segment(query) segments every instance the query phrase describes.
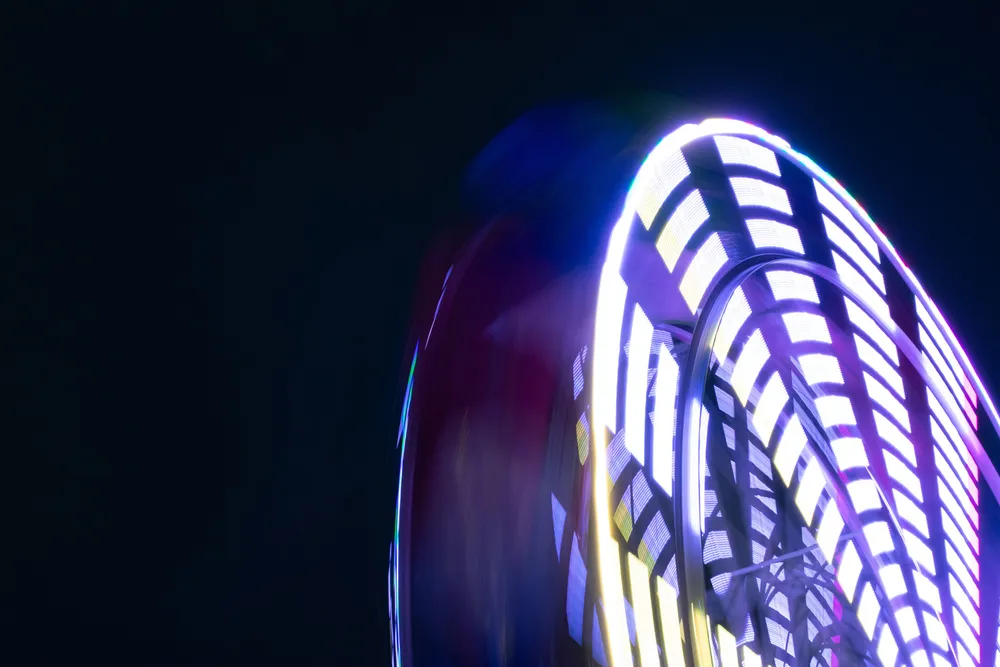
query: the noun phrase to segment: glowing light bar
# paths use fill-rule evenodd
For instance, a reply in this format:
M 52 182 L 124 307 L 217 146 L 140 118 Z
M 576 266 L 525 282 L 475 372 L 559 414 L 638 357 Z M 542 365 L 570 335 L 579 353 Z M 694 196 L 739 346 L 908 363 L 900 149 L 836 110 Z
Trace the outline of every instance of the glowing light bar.
M 855 592 L 862 568 L 862 564 L 856 548 L 853 541 L 848 541 L 840 561 L 840 564 L 836 574 L 838 582 L 843 590 L 848 601 L 853 602 Z
M 857 617 L 869 639 L 873 638 L 876 624 L 879 614 L 879 605 L 873 590 L 870 584 L 866 583 L 863 588 L 858 601 Z
M 885 592 L 890 600 L 905 594 L 907 589 L 900 564 L 890 564 L 880 568 L 880 575 Z
M 819 299 L 813 279 L 806 275 L 792 271 L 784 270 L 766 271 L 766 278 L 771 288 L 775 301 L 790 300 L 799 300 L 819 304 Z
M 742 138 L 731 136 L 715 136 L 714 139 L 720 156 L 724 164 L 733 164 L 750 166 L 772 174 L 776 176 L 780 176 L 777 159 L 773 151 L 761 145 Z
M 905 607 L 898 610 L 894 613 L 895 618 L 904 642 L 908 642 L 916 638 L 920 634 L 915 615 L 911 607 Z
M 877 374 L 901 397 L 905 398 L 905 392 L 902 379 L 898 372 L 892 368 L 882 355 L 864 339 L 855 333 L 854 337 L 860 360 Z
M 819 203 L 831 213 L 861 245 L 873 260 L 880 263 L 878 245 L 874 240 L 844 205 L 818 180 L 814 180 L 814 185 Z
M 906 521 L 919 531 L 925 538 L 929 538 L 929 530 L 925 513 L 908 497 L 895 488 L 894 493 L 894 498 L 897 512 L 900 518 Z
M 809 385 L 813 386 L 824 383 L 843 384 L 843 378 L 838 360 L 831 355 L 816 353 L 799 356 L 798 359 L 804 378 Z
M 887 449 L 884 449 L 883 456 L 885 461 L 887 472 L 890 478 L 897 482 L 899 488 L 903 489 L 914 496 L 918 501 L 923 502 L 923 498 L 919 480 L 911 469 Z
M 859 514 L 866 511 L 879 509 L 883 507 L 880 493 L 876 484 L 873 479 L 860 479 L 848 483 L 847 489 L 855 509 Z
M 896 661 L 898 657 L 898 648 L 897 643 L 893 635 L 888 626 L 884 626 L 878 643 L 877 654 L 880 661 L 883 667 L 895 667 Z
M 883 521 L 876 521 L 863 526 L 863 532 L 873 555 L 877 556 L 883 553 L 887 553 L 894 550 L 895 546 L 887 523 Z
M 790 486 L 791 481 L 794 470 L 807 440 L 803 429 L 797 415 L 793 414 L 789 420 L 777 444 L 773 457 L 775 466 L 784 481 L 786 486 Z
M 731 384 L 741 403 L 745 406 L 755 382 L 770 354 L 759 328 L 753 332 L 741 351 L 733 370 L 731 378 Z
M 914 571 L 913 574 L 918 596 L 933 609 L 940 613 L 942 609 L 938 587 L 925 575 L 919 571 Z
M 973 405 L 976 405 L 977 395 L 970 382 L 963 370 L 941 330 L 921 302 L 919 295 L 915 299 L 919 320 L 926 328 L 939 349 L 947 359 L 949 366 L 956 376 Z
M 629 635 L 625 617 L 624 598 L 620 573 L 621 567 L 617 541 L 608 534 L 598 534 L 597 539 L 601 560 L 600 571 L 604 596 L 605 621 L 608 628 L 608 642 L 611 652 L 612 667 L 628 667 L 632 665 Z
M 888 443 L 909 462 L 915 468 L 917 464 L 915 451 L 912 444 L 899 428 L 888 419 L 879 411 L 873 409 L 873 415 L 879 436 Z
M 741 207 L 752 206 L 768 208 L 790 215 L 793 213 L 786 192 L 779 187 L 758 179 L 743 177 L 731 177 L 730 182 L 738 203 Z
M 924 541 L 917 535 L 911 531 L 904 528 L 903 533 L 903 539 L 907 552 L 911 558 L 927 572 L 933 576 L 936 571 L 934 561 L 933 553 Z
M 652 343 L 653 329 L 652 325 L 640 306 L 636 304 L 633 314 L 626 375 L 625 418 L 625 445 L 641 466 L 645 464 L 645 427 L 647 416 L 646 408 L 649 355 Z
M 981 621 L 978 613 L 970 598 L 965 593 L 953 575 L 949 575 L 949 579 L 950 591 L 955 608 L 959 609 L 973 628 L 979 628 Z
M 665 200 L 678 185 L 689 175 L 690 171 L 682 153 L 677 150 L 665 157 L 654 160 L 647 159 L 639 170 L 629 194 L 633 207 L 647 229 L 648 229 Z
M 910 424 L 908 414 L 906 409 L 898 399 L 892 395 L 888 388 L 869 373 L 863 372 L 864 381 L 870 397 L 873 401 L 883 408 L 901 425 L 908 431 L 910 430 Z
M 964 562 L 969 568 L 975 578 L 979 580 L 979 567 L 978 560 L 950 517 L 947 512 L 942 512 L 942 521 L 944 530 L 948 539 L 958 552 Z
M 943 504 L 953 515 L 960 516 L 964 513 L 976 528 L 978 528 L 978 514 L 965 494 L 952 492 L 942 475 L 938 480 L 939 493 Z M 939 466 L 939 473 L 945 474 L 947 470 L 947 466 Z M 963 511 L 958 511 L 960 506 Z
M 898 352 L 890 337 L 882 328 L 849 297 L 845 297 L 845 303 L 849 319 L 855 326 L 869 337 L 886 355 L 897 367 L 899 363 Z
M 684 661 L 680 628 L 680 622 L 677 605 L 677 594 L 673 587 L 662 578 L 658 576 L 656 581 L 660 615 L 661 632 L 664 639 L 664 650 L 666 655 L 668 667 L 683 667 Z
M 659 667 L 659 656 L 655 633 L 651 599 L 648 581 L 649 573 L 644 563 L 635 556 L 629 552 L 628 559 L 630 585 L 636 632 L 636 640 L 641 666 L 646 667 Z
M 856 467 L 867 468 L 870 464 L 866 454 L 864 445 L 860 438 L 854 437 L 845 437 L 834 440 L 830 443 L 835 455 L 839 469 L 843 471 Z
M 935 644 L 941 648 L 947 650 L 948 648 L 948 640 L 947 633 L 943 625 L 936 615 L 925 611 L 924 614 L 924 623 L 927 630 L 929 639 Z
M 710 216 L 699 191 L 695 190 L 688 195 L 677 207 L 668 220 L 656 243 L 656 247 L 669 271 L 674 271 L 678 260 L 694 234 Z
M 784 313 L 782 317 L 790 339 L 792 343 L 797 343 L 807 341 L 819 342 L 828 344 L 832 342 L 825 318 L 819 315 L 803 312 Z
M 890 318 L 890 312 L 887 304 L 862 274 L 842 256 L 834 250 L 833 254 L 834 266 L 846 286 L 850 289 L 876 313 L 886 318 Z
M 919 336 L 925 352 L 928 354 L 959 405 L 966 414 L 975 429 L 977 420 L 974 410 L 970 404 L 952 368 L 946 363 L 937 346 L 930 338 L 923 326 L 919 324 Z
M 828 237 L 848 258 L 854 262 L 877 289 L 884 295 L 886 291 L 883 275 L 876 265 L 846 233 L 837 225 L 824 215 L 823 219 Z
M 753 414 L 753 424 L 765 446 L 769 441 L 774 427 L 781 412 L 789 398 L 788 394 L 778 372 L 775 371 L 765 386 Z
M 675 434 L 676 418 L 675 406 L 679 377 L 679 367 L 666 347 L 661 344 L 656 379 L 656 395 L 654 399 L 654 415 L 652 451 L 653 455 L 652 470 L 653 478 L 668 495 L 672 497 L 673 485 L 673 443 Z
M 705 292 L 715 277 L 729 259 L 718 234 L 714 232 L 703 244 L 696 253 L 682 279 L 679 287 L 681 294 L 692 313 L 696 312 Z
M 776 248 L 800 255 L 804 254 L 804 250 L 799 232 L 795 227 L 775 221 L 764 219 L 747 219 L 746 224 L 755 249 L 770 248 Z
M 747 645 L 745 644 L 740 648 L 743 656 L 742 667 L 763 667 L 761 657 Z
M 720 625 L 717 628 L 717 637 L 719 650 L 719 654 L 722 667 L 740 667 L 738 657 L 736 641 L 734 636 L 726 629 Z
M 978 469 L 975 464 L 968 449 L 960 435 L 954 423 L 949 417 L 940 403 L 929 387 L 927 391 L 929 407 L 936 418 L 947 434 L 952 443 L 961 456 L 963 461 L 972 474 L 975 479 L 977 477 Z
M 811 523 L 821 494 L 825 486 L 825 482 L 819 460 L 813 456 L 808 462 L 801 478 L 795 498 L 795 502 L 807 524 Z
M 932 438 L 936 444 L 935 451 L 935 456 L 943 461 L 947 460 L 948 464 L 947 468 L 940 471 L 956 491 L 960 488 L 964 488 L 978 505 L 978 488 L 961 460 L 957 450 L 945 436 L 936 419 L 930 419 Z
M 979 604 L 979 590 L 977 585 L 965 563 L 952 546 L 949 541 L 945 541 L 945 545 L 946 559 L 951 569 L 952 573 L 956 575 L 969 597 Z
M 972 629 L 963 617 L 953 609 L 953 625 L 960 640 L 969 650 L 972 653 L 979 655 L 981 650 L 979 642 L 973 633 Z
M 819 414 L 821 422 L 824 428 L 831 428 L 838 425 L 856 425 L 856 418 L 849 399 L 845 396 L 832 395 L 815 397 L 814 403 Z
M 602 428 L 606 426 L 613 432 L 617 431 L 617 377 L 619 362 L 621 329 L 627 292 L 627 286 L 616 270 L 603 277 L 597 305 L 594 360 L 595 388 L 595 428 Z
M 828 563 L 833 564 L 837 545 L 845 526 L 844 521 L 835 501 L 831 500 L 826 507 L 817 530 L 816 541 Z
M 724 362 L 739 331 L 751 314 L 751 310 L 741 285 L 735 289 L 727 305 L 719 325 L 713 344 L 713 351 L 716 357 L 720 362 Z

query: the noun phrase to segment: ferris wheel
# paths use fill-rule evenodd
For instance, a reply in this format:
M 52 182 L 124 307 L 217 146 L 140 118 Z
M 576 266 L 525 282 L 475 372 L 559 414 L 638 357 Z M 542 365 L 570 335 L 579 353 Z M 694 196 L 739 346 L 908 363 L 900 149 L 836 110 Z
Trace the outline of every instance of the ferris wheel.
M 996 428 L 1000 421 L 981 381 L 942 314 L 869 216 L 838 182 L 783 140 L 743 121 L 712 119 L 679 126 L 648 149 L 600 239 L 556 268 L 538 257 L 558 257 L 561 238 L 537 232 L 537 221 L 497 219 L 459 253 L 420 328 L 409 368 L 400 430 L 401 472 L 389 580 L 393 664 L 597 664 L 609 667 L 788 667 L 997 665 L 997 575 L 988 567 L 1000 554 L 983 518 L 996 514 L 1000 480 L 980 440 L 980 421 Z

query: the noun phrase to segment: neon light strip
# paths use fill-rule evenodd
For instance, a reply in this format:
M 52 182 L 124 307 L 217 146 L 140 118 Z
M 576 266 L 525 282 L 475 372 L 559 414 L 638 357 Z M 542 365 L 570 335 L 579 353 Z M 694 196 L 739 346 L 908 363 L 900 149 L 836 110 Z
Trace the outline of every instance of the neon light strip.
M 652 452 L 653 456 L 652 471 L 653 478 L 670 497 L 673 493 L 673 448 L 676 424 L 676 410 L 675 405 L 679 379 L 679 368 L 666 346 L 661 344 L 656 377 L 656 395 L 654 401 L 654 415 Z
M 408 429 L 408 420 L 418 352 L 420 348 L 418 339 L 411 362 L 404 401 L 403 412 L 401 419 L 400 435 L 397 445 L 400 449 L 400 470 L 397 485 L 397 493 L 396 512 L 392 550 L 392 596 L 395 606 L 394 612 L 390 608 L 390 613 L 395 619 L 394 627 L 395 639 L 393 643 L 395 663 L 398 667 L 402 663 L 401 650 L 399 639 L 399 624 L 400 620 L 399 605 L 399 542 L 403 472 L 405 457 L 405 451 Z
M 776 248 L 800 255 L 804 254 L 804 250 L 799 232 L 795 227 L 775 221 L 764 219 L 747 219 L 746 224 L 752 241 L 756 249 L 769 248 Z
M 680 629 L 680 620 L 677 606 L 677 593 L 670 584 L 657 575 L 656 580 L 657 592 L 660 614 L 661 633 L 664 639 L 664 648 L 668 667 L 682 667 L 685 664 Z
M 767 208 L 791 215 L 792 211 L 786 192 L 780 187 L 758 179 L 743 177 L 731 177 L 730 182 L 738 203 L 742 208 L 751 206 Z
M 678 206 L 668 220 L 656 243 L 656 247 L 669 271 L 674 271 L 678 260 L 694 234 L 709 217 L 709 213 L 699 192 L 695 190 L 686 197 Z
M 653 329 L 652 325 L 640 306 L 636 304 L 633 313 L 626 376 L 625 419 L 625 445 L 640 465 L 644 465 L 645 437 L 647 386 L 649 363 L 649 355 L 652 343 Z
M 659 656 L 657 647 L 649 586 L 649 573 L 645 564 L 629 552 L 628 559 L 629 575 L 633 610 L 635 619 L 636 641 L 641 667 L 659 667 Z
M 693 315 L 697 309 L 709 286 L 729 258 L 717 233 L 713 233 L 697 251 L 680 282 L 679 289 Z
M 834 251 L 832 256 L 835 269 L 847 286 L 875 312 L 886 319 L 890 319 L 890 313 L 888 305 L 872 286 L 870 282 L 845 258 L 839 252 Z
M 841 250 L 864 274 L 867 278 L 878 290 L 881 294 L 885 295 L 886 290 L 883 276 L 877 266 L 845 232 L 835 223 L 826 216 L 822 215 L 823 221 L 829 240 Z
M 750 166 L 772 174 L 776 176 L 780 176 L 777 159 L 773 151 L 759 144 L 738 137 L 728 136 L 715 136 L 714 140 L 721 158 L 724 164 L 733 164 Z
M 775 301 L 790 300 L 799 300 L 819 304 L 819 297 L 816 290 L 815 283 L 811 277 L 797 272 L 785 270 L 767 271 L 765 275 L 771 288 Z
M 860 360 L 878 375 L 901 397 L 905 398 L 905 392 L 902 378 L 878 351 L 863 338 L 857 334 L 853 334 Z
M 814 180 L 814 185 L 819 203 L 829 211 L 865 249 L 873 260 L 879 262 L 878 246 L 874 239 L 866 232 L 858 221 L 850 212 L 847 207 L 843 204 L 825 187 L 818 180 Z

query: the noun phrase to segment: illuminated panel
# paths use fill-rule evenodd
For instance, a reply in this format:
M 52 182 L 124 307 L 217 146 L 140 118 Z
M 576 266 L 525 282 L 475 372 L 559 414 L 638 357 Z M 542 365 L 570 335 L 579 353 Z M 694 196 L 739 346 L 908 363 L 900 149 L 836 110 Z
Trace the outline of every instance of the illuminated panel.
M 898 367 L 899 361 L 897 349 L 888 334 L 866 313 L 849 297 L 845 297 L 845 303 L 849 319 L 855 326 L 869 337 L 886 355 Z
M 713 233 L 703 244 L 696 253 L 682 279 L 679 287 L 681 294 L 692 313 L 696 312 L 705 292 L 717 274 L 729 259 L 722 245 L 721 239 L 717 233 Z
M 824 215 L 823 219 L 828 237 L 850 260 L 854 262 L 882 295 L 886 293 L 884 278 L 876 265 L 846 233 L 837 225 Z
M 874 240 L 849 211 L 845 205 L 838 200 L 819 180 L 814 180 L 814 185 L 819 203 L 829 211 L 844 227 L 848 232 L 865 250 L 873 260 L 879 261 L 879 255 L 878 246 Z
M 913 471 L 904 463 L 887 449 L 884 449 L 883 454 L 888 475 L 892 479 L 897 483 L 898 487 L 905 490 L 915 497 L 918 501 L 923 502 L 923 498 L 919 480 Z
M 859 621 L 869 638 L 873 638 L 880 607 L 873 590 L 870 584 L 865 584 L 860 595 L 857 610 L 857 616 Z
M 795 227 L 775 221 L 764 219 L 747 219 L 746 224 L 755 248 L 756 249 L 776 248 L 800 255 L 804 254 L 804 250 L 799 232 Z
M 680 622 L 677 605 L 677 594 L 673 587 L 662 578 L 656 576 L 657 596 L 659 604 L 661 631 L 664 641 L 664 649 L 667 660 L 667 667 L 681 667 L 685 664 L 680 631 Z
M 929 538 L 929 530 L 925 513 L 908 497 L 897 490 L 894 490 L 894 498 L 897 512 L 900 518 L 906 521 L 919 531 L 925 538 Z
M 937 398 L 928 387 L 927 393 L 929 406 L 931 411 L 947 434 L 950 441 L 955 447 L 973 478 L 978 479 L 978 469 L 974 462 L 968 449 L 960 435 L 954 423 L 946 413 Z
M 717 331 L 713 345 L 713 351 L 716 357 L 720 362 L 724 362 L 739 331 L 751 314 L 751 310 L 742 287 L 737 287 L 727 305 Z
M 863 532 L 873 555 L 877 556 L 883 553 L 887 553 L 894 550 L 894 545 L 889 528 L 887 523 L 883 521 L 876 521 L 863 526 Z
M 928 354 L 959 405 L 965 413 L 971 424 L 975 429 L 977 420 L 974 409 L 969 402 L 953 370 L 945 362 L 936 344 L 931 340 L 924 327 L 919 325 L 919 337 L 924 350 Z
M 753 424 L 764 444 L 768 443 L 777 420 L 789 397 L 785 387 L 778 372 L 775 371 L 765 386 L 753 414 Z
M 819 461 L 815 456 L 808 462 L 799 484 L 798 490 L 795 497 L 795 502 L 808 525 L 812 522 L 816 507 L 824 487 L 824 479 Z
M 880 437 L 888 443 L 910 463 L 914 468 L 917 464 L 915 451 L 912 444 L 902 431 L 879 411 L 873 409 L 873 414 L 877 431 Z
M 899 629 L 905 643 L 915 639 L 920 633 L 914 612 L 909 606 L 896 611 L 894 615 Z
M 831 501 L 826 507 L 817 530 L 816 541 L 828 563 L 833 564 L 837 544 L 845 526 L 842 516 L 835 502 Z
M 860 361 L 870 368 L 895 391 L 898 396 L 905 397 L 905 392 L 901 376 L 892 367 L 880 353 L 863 338 L 855 333 L 854 337 Z
M 813 279 L 806 275 L 792 271 L 782 270 L 766 272 L 766 277 L 776 301 L 789 300 L 800 300 L 817 304 L 820 302 Z
M 826 383 L 840 384 L 844 382 L 839 363 L 835 357 L 825 354 L 815 353 L 798 356 L 799 364 L 805 381 L 810 385 L 816 385 Z
M 848 492 L 850 496 L 856 512 L 861 513 L 865 511 L 879 509 L 882 507 L 882 503 L 880 494 L 876 484 L 873 479 L 860 479 L 850 482 L 847 486 Z
M 636 212 L 648 230 L 663 203 L 670 194 L 690 172 L 684 157 L 678 149 L 664 159 L 646 160 L 640 169 L 629 193 Z
M 783 313 L 782 318 L 792 343 L 810 341 L 831 344 L 831 337 L 824 317 L 811 313 L 799 312 Z
M 866 468 L 870 465 L 865 450 L 864 444 L 860 438 L 852 437 L 845 437 L 831 441 L 831 447 L 833 448 L 838 467 L 843 471 L 853 468 Z
M 887 304 L 871 285 L 869 281 L 842 256 L 834 250 L 833 254 L 834 266 L 846 286 L 850 289 L 876 313 L 886 319 L 890 319 L 890 312 Z
M 938 612 L 942 610 L 938 587 L 920 571 L 912 571 L 918 596 L 933 609 Z
M 948 361 L 948 365 L 959 381 L 973 405 L 977 403 L 977 395 L 950 347 L 947 343 L 944 336 L 934 320 L 924 307 L 919 298 L 915 298 L 919 320 L 926 328 L 936 345 Z
M 855 592 L 862 568 L 862 564 L 856 548 L 853 541 L 849 541 L 841 558 L 840 565 L 837 571 L 837 579 L 849 602 L 853 602 Z
M 792 215 L 791 207 L 786 192 L 779 187 L 758 179 L 743 177 L 731 177 L 730 181 L 738 203 L 741 207 L 748 206 L 764 207 Z
M 882 582 L 884 591 L 890 600 L 903 595 L 907 592 L 907 589 L 901 566 L 894 563 L 882 567 L 879 572 Z
M 616 270 L 603 277 L 597 305 L 595 338 L 594 371 L 596 377 L 595 388 L 595 428 L 609 427 L 613 433 L 617 430 L 617 378 L 620 350 L 619 346 L 627 291 L 627 286 Z
M 762 334 L 759 329 L 753 332 L 741 351 L 733 370 L 731 378 L 731 384 L 741 403 L 745 406 L 755 382 L 770 355 Z
M 738 658 L 737 647 L 735 637 L 721 625 L 717 627 L 717 635 L 720 659 L 722 667 L 740 667 Z
M 882 630 L 877 649 L 877 655 L 883 667 L 895 667 L 896 662 L 898 655 L 898 646 L 888 626 L 885 626 Z
M 894 397 L 885 385 L 880 382 L 867 372 L 863 373 L 866 387 L 869 395 L 872 400 L 887 411 L 899 424 L 908 431 L 910 430 L 910 423 L 906 409 L 899 400 Z
M 682 201 L 668 220 L 656 244 L 657 249 L 670 272 L 675 269 L 677 262 L 693 235 L 710 216 L 699 192 L 695 190 Z
M 761 657 L 748 646 L 746 645 L 742 645 L 741 650 L 743 656 L 742 663 L 742 667 L 763 667 Z
M 773 151 L 761 145 L 742 138 L 730 136 L 715 136 L 714 139 L 721 158 L 724 164 L 731 164 L 751 166 L 780 177 L 777 159 Z
M 786 485 L 790 485 L 793 472 L 806 443 L 806 436 L 797 415 L 793 414 L 780 437 L 773 456 L 775 466 Z
M 676 420 L 675 404 L 679 378 L 679 366 L 665 346 L 661 345 L 656 376 L 656 395 L 654 400 L 653 455 L 652 474 L 654 479 L 668 495 L 672 495 L 673 487 L 673 444 Z
M 652 344 L 653 326 L 638 304 L 634 308 L 629 346 L 626 381 L 625 414 L 625 444 L 640 465 L 644 465 L 646 407 L 649 354 Z
M 817 397 L 814 402 L 820 417 L 820 420 L 824 428 L 831 428 L 838 425 L 856 425 L 856 419 L 849 399 L 845 396 L 831 395 Z
M 628 560 L 632 602 L 634 614 L 637 646 L 641 665 L 645 667 L 658 667 L 659 662 L 651 600 L 648 582 L 648 571 L 644 563 L 629 552 Z

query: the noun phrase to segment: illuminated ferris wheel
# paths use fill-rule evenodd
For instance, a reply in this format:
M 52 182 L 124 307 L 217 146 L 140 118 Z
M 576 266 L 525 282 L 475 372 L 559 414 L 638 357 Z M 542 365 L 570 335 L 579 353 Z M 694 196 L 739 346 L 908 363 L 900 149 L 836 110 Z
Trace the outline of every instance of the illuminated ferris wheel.
M 408 374 L 400 432 L 401 468 L 395 536 L 390 556 L 390 623 L 394 665 L 499 664 L 701 667 L 1000 666 L 997 640 L 999 544 L 982 517 L 995 516 L 1000 480 L 976 432 L 981 420 L 999 424 L 991 399 L 941 313 L 865 211 L 832 177 L 779 138 L 741 121 L 716 119 L 680 126 L 648 150 L 598 246 L 599 261 L 539 262 L 560 253 L 552 237 L 526 232 L 523 222 L 496 221 L 460 252 L 420 329 Z

